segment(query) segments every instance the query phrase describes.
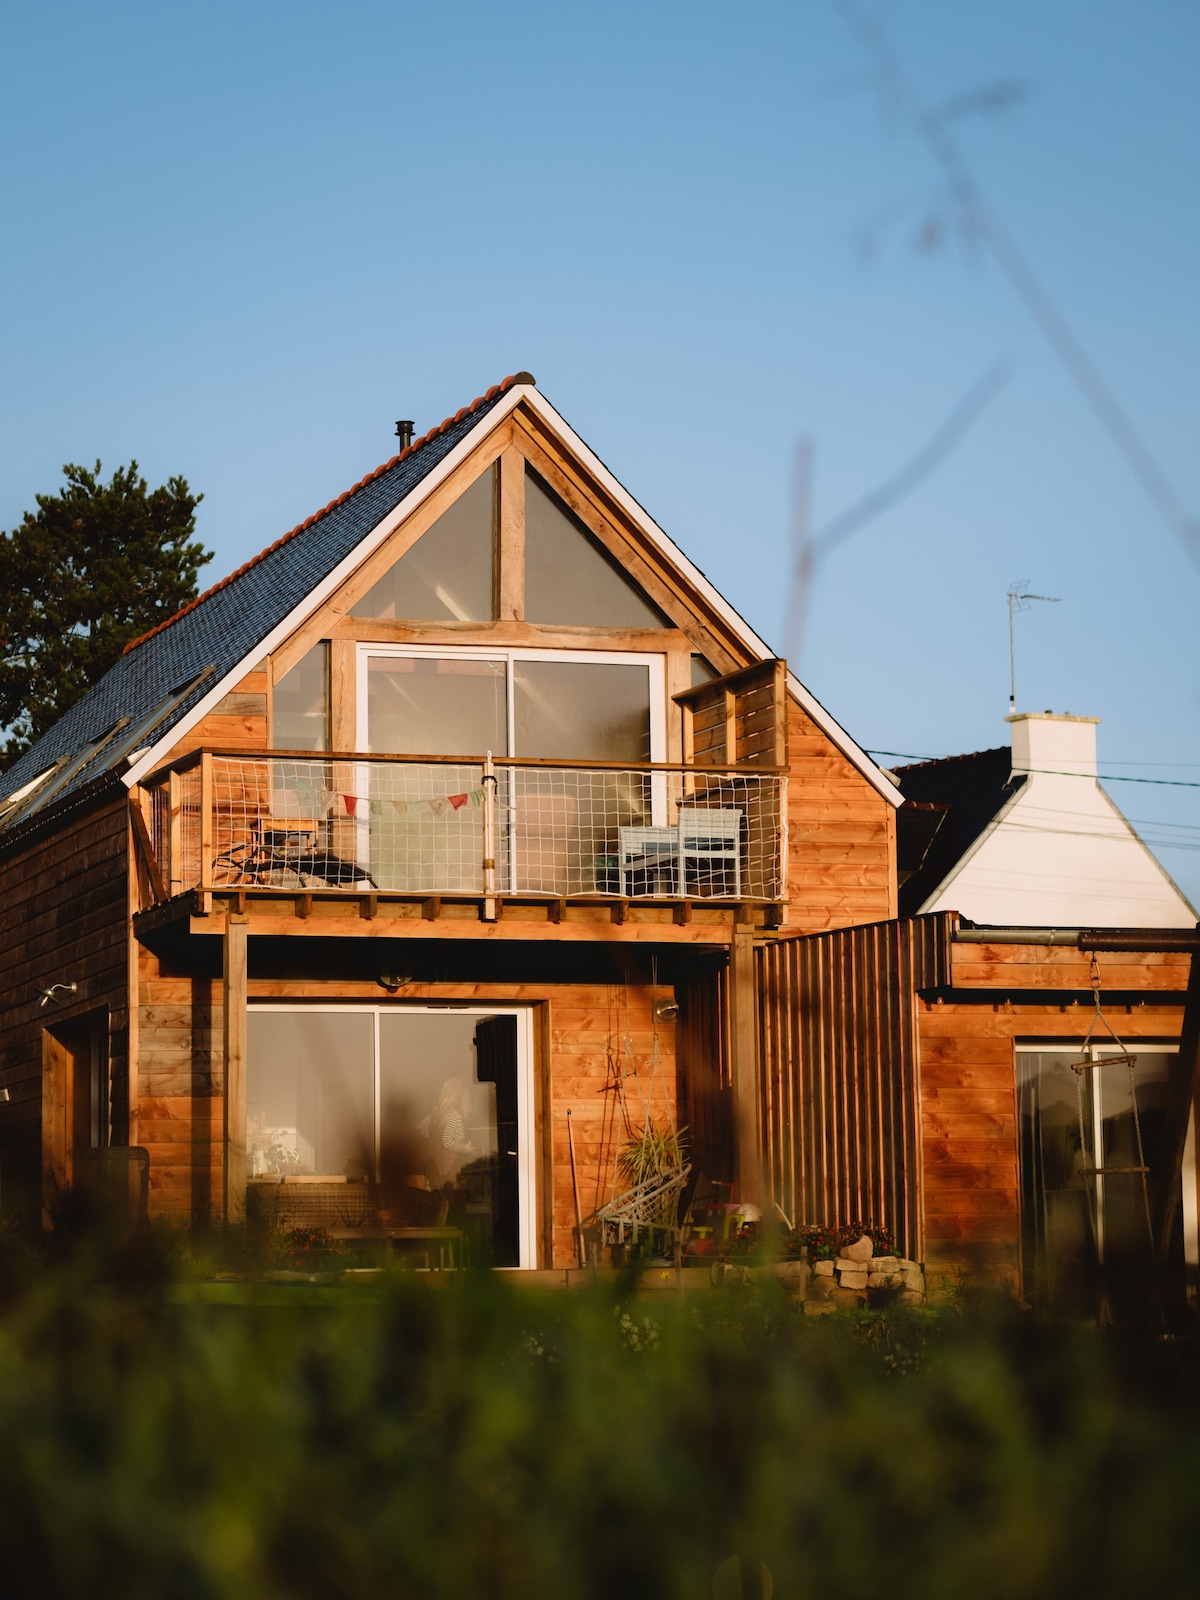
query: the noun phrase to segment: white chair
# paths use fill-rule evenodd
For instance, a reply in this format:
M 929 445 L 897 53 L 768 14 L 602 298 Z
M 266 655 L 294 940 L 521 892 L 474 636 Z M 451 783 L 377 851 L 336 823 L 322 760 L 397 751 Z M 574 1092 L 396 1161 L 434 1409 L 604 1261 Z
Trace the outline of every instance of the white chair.
M 713 809 L 681 807 L 677 832 L 678 836 L 678 893 L 682 899 L 690 894 L 740 899 L 742 891 L 741 842 L 743 813 L 739 808 Z

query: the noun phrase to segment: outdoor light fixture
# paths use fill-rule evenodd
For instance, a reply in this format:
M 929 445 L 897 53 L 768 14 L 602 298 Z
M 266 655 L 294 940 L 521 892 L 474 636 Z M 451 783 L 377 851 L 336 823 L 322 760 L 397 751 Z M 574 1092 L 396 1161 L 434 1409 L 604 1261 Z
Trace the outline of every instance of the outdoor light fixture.
M 395 993 L 399 988 L 412 982 L 412 975 L 386 969 L 377 976 L 376 982 L 390 993 Z
M 61 993 L 70 994 L 76 994 L 78 986 L 74 981 L 70 983 L 58 983 L 39 989 L 39 1007 L 44 1008 L 48 1002 L 53 1001 L 57 1003 L 56 996 Z

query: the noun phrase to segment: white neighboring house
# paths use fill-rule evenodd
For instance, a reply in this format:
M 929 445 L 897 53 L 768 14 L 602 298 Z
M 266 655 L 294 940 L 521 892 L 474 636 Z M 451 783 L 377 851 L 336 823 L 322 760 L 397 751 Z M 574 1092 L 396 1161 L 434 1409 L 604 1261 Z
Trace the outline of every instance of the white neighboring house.
M 895 769 L 907 803 L 899 813 L 902 915 L 953 909 L 978 924 L 1041 927 L 1190 927 L 1197 922 L 1197 913 L 1097 780 L 1096 718 L 1047 713 L 1009 714 L 1013 747 Z

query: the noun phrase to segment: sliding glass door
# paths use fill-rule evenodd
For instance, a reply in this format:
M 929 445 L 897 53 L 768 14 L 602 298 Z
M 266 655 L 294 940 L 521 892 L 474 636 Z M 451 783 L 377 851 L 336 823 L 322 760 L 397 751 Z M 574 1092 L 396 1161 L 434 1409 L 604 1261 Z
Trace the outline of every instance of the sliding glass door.
M 534 1264 L 534 1151 L 528 1012 L 515 1009 L 252 1005 L 248 1020 L 247 1121 L 248 1177 L 252 1180 L 321 1178 L 369 1185 L 373 1210 L 383 1218 L 406 1217 L 414 1189 L 437 1200 L 446 1225 L 461 1230 L 477 1259 L 505 1267 Z
M 1026 1047 L 1016 1052 L 1023 1256 L 1027 1292 L 1046 1308 L 1065 1315 L 1135 1317 L 1153 1306 L 1156 1286 L 1152 1233 L 1169 1179 L 1172 1156 L 1167 1121 L 1177 1056 L 1172 1046 L 1134 1045 L 1133 1068 L 1110 1047 L 1092 1048 L 1080 1072 L 1080 1047 Z M 1185 1259 L 1196 1262 L 1196 1215 L 1186 1196 L 1195 1194 L 1195 1159 L 1189 1148 L 1165 1284 L 1168 1294 L 1181 1292 Z
M 497 762 L 496 871 L 500 892 L 568 894 L 613 889 L 620 828 L 665 822 L 666 783 L 636 770 L 620 772 L 605 764 L 627 763 L 630 770 L 665 758 L 665 660 L 659 654 L 535 651 L 460 652 L 364 645 L 359 654 L 359 746 L 364 752 L 439 757 L 436 763 L 364 768 L 363 782 L 370 788 L 369 870 L 380 888 L 422 892 L 476 889 L 482 849 L 482 769 L 480 763 L 452 759 L 491 754 Z M 555 767 L 555 761 L 597 763 L 598 771 Z M 506 766 L 508 756 L 539 760 L 545 767 Z

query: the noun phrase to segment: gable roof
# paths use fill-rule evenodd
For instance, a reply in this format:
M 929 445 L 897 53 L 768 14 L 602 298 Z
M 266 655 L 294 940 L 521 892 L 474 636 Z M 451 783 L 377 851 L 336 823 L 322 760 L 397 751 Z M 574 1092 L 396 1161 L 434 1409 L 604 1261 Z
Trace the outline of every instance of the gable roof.
M 904 802 L 897 815 L 897 860 L 899 887 L 899 915 L 912 917 L 931 893 L 945 880 L 1026 781 L 1024 774 L 1013 775 L 1010 746 L 894 768 Z
M 10 796 L 64 758 L 76 769 L 63 783 L 49 777 L 45 796 L 32 795 L 25 814 L 53 795 L 56 801 L 115 765 L 122 754 L 159 741 L 219 687 L 322 580 L 443 461 L 512 386 L 530 379 L 524 372 L 508 378 L 401 452 L 142 638 L 133 642 L 109 672 L 3 775 L 2 792 Z M 129 721 L 87 761 L 76 763 L 122 719 Z
M 905 801 L 896 819 L 900 916 L 952 908 L 982 924 L 1036 926 L 1191 926 L 1197 915 L 1181 891 L 1096 778 L 1093 757 L 1080 752 L 1049 758 L 1054 765 L 1029 765 L 1030 753 L 1006 747 L 895 768 Z M 1015 723 L 1087 724 L 1097 719 L 1047 715 L 1008 717 Z
M 522 401 L 536 410 L 663 556 L 681 573 L 756 660 L 772 659 L 774 654 L 535 388 L 531 374 L 522 372 L 508 378 L 409 447 L 128 648 L 117 664 L 6 773 L 0 791 L 10 796 L 50 769 L 50 777 L 6 817 L 0 809 L 0 828 L 23 821 L 48 800 L 58 801 L 136 754 L 123 778 L 131 787 L 154 765 L 156 748 L 168 734 L 178 738 L 210 710 L 258 657 L 267 653 L 305 619 L 478 442 L 475 431 L 490 428 Z M 902 799 L 891 776 L 884 773 L 790 672 L 789 691 L 847 758 L 886 800 L 898 807 Z

